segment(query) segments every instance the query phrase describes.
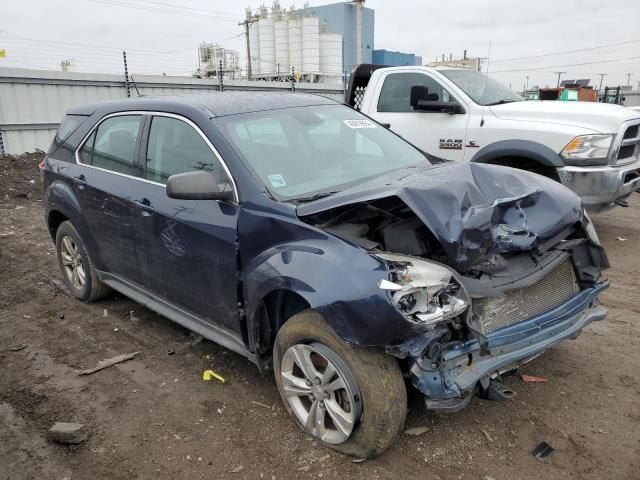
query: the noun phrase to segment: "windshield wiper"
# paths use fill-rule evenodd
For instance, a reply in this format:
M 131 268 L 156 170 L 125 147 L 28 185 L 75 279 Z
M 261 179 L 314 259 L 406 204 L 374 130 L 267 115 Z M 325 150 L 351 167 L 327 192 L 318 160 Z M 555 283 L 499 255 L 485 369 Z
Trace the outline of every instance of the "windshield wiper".
M 486 104 L 484 105 L 487 106 L 492 106 L 499 105 L 516 102 L 516 101 L 520 101 L 518 100 L 506 99 L 502 99 L 500 100 Z
M 302 203 L 309 202 L 317 200 L 339 193 L 339 191 L 333 191 L 329 192 L 324 192 L 315 194 L 311 196 L 305 197 L 300 197 L 291 199 L 291 201 L 299 202 Z

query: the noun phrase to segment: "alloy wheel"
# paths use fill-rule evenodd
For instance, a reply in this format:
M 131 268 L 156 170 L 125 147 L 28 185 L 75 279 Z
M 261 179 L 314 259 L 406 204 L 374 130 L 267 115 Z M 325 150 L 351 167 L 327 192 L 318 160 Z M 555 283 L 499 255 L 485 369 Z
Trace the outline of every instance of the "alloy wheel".
M 86 276 L 82 258 L 78 246 L 72 237 L 65 235 L 61 240 L 60 249 L 60 253 L 63 269 L 71 286 L 77 290 L 81 290 L 84 288 L 86 280 Z
M 348 368 L 337 354 L 324 345 L 317 343 L 311 344 L 296 344 L 287 349 L 282 359 L 280 371 L 283 391 L 288 403 L 298 420 L 311 435 L 329 444 L 339 444 L 345 442 L 351 435 L 362 411 L 361 397 L 356 382 Z

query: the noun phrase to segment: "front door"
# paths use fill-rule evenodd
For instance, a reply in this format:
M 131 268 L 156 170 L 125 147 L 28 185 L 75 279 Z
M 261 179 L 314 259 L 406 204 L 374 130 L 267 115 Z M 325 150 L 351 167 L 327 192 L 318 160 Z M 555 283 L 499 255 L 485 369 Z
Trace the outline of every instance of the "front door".
M 468 111 L 464 114 L 456 114 L 413 110 L 410 103 L 411 86 L 422 86 L 426 88 L 427 99 L 434 101 L 461 101 L 456 98 L 438 81 L 432 77 L 422 72 L 409 72 L 388 73 L 380 79 L 382 85 L 376 108 L 377 112 L 372 116 L 381 123 L 389 124 L 391 129 L 422 150 L 434 156 L 450 160 L 460 161 L 464 159 L 464 154 L 466 131 L 469 115 Z
M 172 115 L 155 115 L 151 117 L 143 138 L 142 157 L 146 164 L 144 176 L 134 196 L 137 207 L 134 216 L 136 247 L 143 278 L 143 286 L 154 294 L 183 309 L 229 331 L 241 333 L 238 317 L 237 294 L 238 284 L 236 254 L 236 229 L 239 207 L 236 202 L 205 200 L 179 200 L 169 198 L 166 194 L 165 183 L 170 175 L 197 170 L 206 170 L 214 174 L 220 183 L 228 182 L 228 177 L 219 159 L 199 129 L 189 121 Z
M 133 114 L 119 114 L 102 120 L 78 150 L 79 161 L 73 172 L 73 187 L 80 200 L 84 218 L 90 233 L 94 249 L 92 253 L 98 269 L 135 283 L 139 283 L 140 275 L 135 253 L 132 219 L 133 208 L 132 193 L 138 184 L 141 171 L 137 162 L 140 136 L 142 132 L 142 116 Z

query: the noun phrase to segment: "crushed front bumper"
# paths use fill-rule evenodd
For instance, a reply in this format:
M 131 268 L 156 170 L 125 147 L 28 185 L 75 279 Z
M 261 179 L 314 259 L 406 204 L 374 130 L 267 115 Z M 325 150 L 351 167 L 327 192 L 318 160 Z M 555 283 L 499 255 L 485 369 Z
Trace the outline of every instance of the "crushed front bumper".
M 620 166 L 612 165 L 597 167 L 562 167 L 557 169 L 562 184 L 569 188 L 582 198 L 584 205 L 589 211 L 596 212 L 605 210 L 615 205 L 616 201 L 623 199 L 633 192 L 636 188 L 640 187 L 640 159 L 632 163 Z
M 486 337 L 482 344 L 476 339 L 443 349 L 438 361 L 433 361 L 425 356 L 413 358 L 410 374 L 412 383 L 426 398 L 426 405 L 429 410 L 452 412 L 462 409 L 470 400 L 479 382 L 488 382 L 493 375 L 512 365 L 522 363 L 561 342 L 577 337 L 585 326 L 594 321 L 603 319 L 608 311 L 597 302 L 600 293 L 608 287 L 608 282 L 603 282 L 592 288 L 584 290 L 565 303 L 546 313 L 522 322 L 497 330 Z

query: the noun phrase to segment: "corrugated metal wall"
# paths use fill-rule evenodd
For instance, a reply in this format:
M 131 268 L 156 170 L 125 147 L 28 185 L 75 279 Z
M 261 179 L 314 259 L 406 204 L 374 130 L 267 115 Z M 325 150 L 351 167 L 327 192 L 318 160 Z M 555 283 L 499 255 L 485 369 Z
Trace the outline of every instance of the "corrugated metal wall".
M 72 107 L 92 102 L 126 98 L 126 89 L 123 77 L 118 75 L 58 72 L 22 69 L 0 68 L 0 131 L 5 153 L 16 154 L 33 151 L 37 149 L 47 150 L 65 112 Z M 135 76 L 134 80 L 137 88 L 131 85 L 131 96 L 135 98 L 138 94 L 148 96 L 176 95 L 219 91 L 218 79 L 198 79 L 186 77 L 151 76 Z M 286 83 L 274 82 L 231 80 L 224 79 L 224 88 L 231 90 L 289 90 L 290 86 Z M 342 85 L 309 84 L 297 83 L 296 90 L 301 92 L 319 94 L 342 101 L 344 97 Z

